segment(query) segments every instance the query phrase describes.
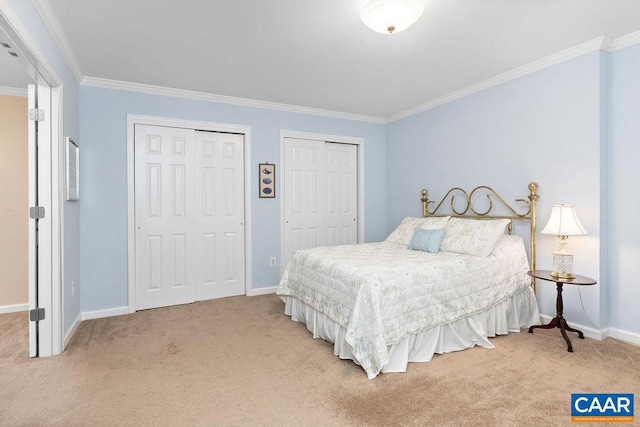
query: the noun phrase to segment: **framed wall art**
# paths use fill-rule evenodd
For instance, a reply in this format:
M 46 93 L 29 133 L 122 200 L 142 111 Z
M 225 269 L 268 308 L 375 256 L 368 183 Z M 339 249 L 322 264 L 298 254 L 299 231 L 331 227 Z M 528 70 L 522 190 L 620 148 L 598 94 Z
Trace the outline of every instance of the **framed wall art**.
M 67 136 L 66 141 L 66 148 L 65 152 L 66 156 L 66 199 L 69 201 L 79 201 L 79 148 L 77 143 Z
M 275 164 L 265 163 L 261 163 L 259 166 L 259 198 L 275 198 L 276 193 L 275 176 Z

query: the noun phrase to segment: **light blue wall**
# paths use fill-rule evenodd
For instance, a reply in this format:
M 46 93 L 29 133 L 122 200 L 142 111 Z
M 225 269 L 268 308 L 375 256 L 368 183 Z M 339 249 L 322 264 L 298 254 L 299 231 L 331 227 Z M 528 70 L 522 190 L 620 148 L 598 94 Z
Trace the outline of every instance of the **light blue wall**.
M 511 199 L 526 195 L 526 184 L 533 179 L 540 183 L 539 223 L 543 226 L 553 203 L 574 203 L 590 236 L 570 239 L 577 272 L 599 279 L 599 286 L 581 290 L 587 315 L 582 310 L 576 288 L 565 290 L 565 312 L 568 318 L 585 325 L 608 326 L 640 336 L 640 286 L 636 286 L 640 275 L 640 233 L 636 224 L 640 200 L 635 194 L 640 178 L 635 160 L 640 156 L 640 46 L 635 45 L 609 55 L 602 52 L 593 53 L 384 126 L 352 121 L 326 118 L 79 86 L 31 2 L 19 1 L 3 4 L 26 32 L 22 37 L 46 59 L 63 84 L 63 135 L 75 138 L 81 145 L 81 203 L 61 202 L 63 221 L 63 314 L 65 335 L 80 312 L 120 307 L 127 304 L 126 113 L 241 124 L 252 127 L 252 166 L 264 160 L 279 162 L 279 131 L 283 129 L 361 137 L 365 138 L 365 241 L 382 240 L 404 216 L 420 214 L 419 190 L 426 187 L 434 198 L 453 185 L 469 188 L 480 183 L 491 185 Z M 273 286 L 278 281 L 278 269 L 269 269 L 264 260 L 280 251 L 279 200 L 258 199 L 253 187 L 253 288 Z M 538 268 L 549 268 L 556 238 L 538 235 Z M 555 292 L 541 283 L 537 289 L 542 313 L 553 315 Z M 71 296 L 71 283 L 74 279 L 79 290 Z
M 419 212 L 420 189 L 427 188 L 432 198 L 441 198 L 449 187 L 458 186 L 469 189 L 481 184 L 492 186 L 509 201 L 528 196 L 527 184 L 531 181 L 538 181 L 540 197 L 538 205 L 539 230 L 545 225 L 552 205 L 562 203 L 575 204 L 579 216 L 590 236 L 570 238 L 569 245 L 575 257 L 575 272 L 600 280 L 599 253 L 600 228 L 601 138 L 600 120 L 601 84 L 600 77 L 601 55 L 594 52 L 392 123 L 387 126 L 387 176 L 388 214 L 387 231 L 391 230 L 403 217 Z M 590 326 L 592 321 L 598 326 L 600 319 L 600 286 L 580 288 L 587 315 L 583 313 L 577 288 L 568 286 L 565 292 L 565 316 L 578 324 Z M 538 269 L 551 269 L 553 251 L 557 245 L 557 237 L 538 234 Z M 555 315 L 555 286 L 546 282 L 538 283 L 538 299 L 542 314 Z
M 640 181 L 640 170 L 638 164 L 640 157 L 640 45 L 635 45 L 611 54 L 609 71 L 611 84 L 610 89 L 609 163 L 610 177 L 607 189 L 609 193 L 608 213 L 610 221 L 609 232 L 609 248 L 608 259 L 610 267 L 608 300 L 610 323 L 611 328 L 636 333 L 636 340 L 640 340 L 640 311 L 638 307 L 640 300 L 640 230 L 639 224 L 640 200 L 638 193 L 638 185 Z
M 385 236 L 386 214 L 385 125 L 229 105 L 83 86 L 80 91 L 81 109 L 80 113 L 82 150 L 82 166 L 81 170 L 82 198 L 80 217 L 81 278 L 83 283 L 82 308 L 84 312 L 126 306 L 128 297 L 127 276 L 127 114 L 134 114 L 242 125 L 251 127 L 251 170 L 253 175 L 259 162 L 279 163 L 280 130 L 284 129 L 364 138 L 365 202 L 365 241 L 382 240 Z M 280 255 L 280 199 L 259 199 L 252 178 L 252 280 L 254 289 L 275 286 L 279 280 L 279 268 L 268 268 L 268 257 Z
M 5 12 L 16 18 L 16 22 L 12 23 L 23 39 L 33 51 L 42 55 L 41 60 L 45 61 L 50 68 L 48 72 L 55 75 L 62 86 L 61 94 L 63 99 L 62 126 L 63 136 L 69 136 L 78 140 L 79 134 L 79 86 L 66 62 L 31 1 L 14 1 L 3 6 Z M 62 271 L 63 329 L 65 337 L 75 321 L 79 317 L 81 308 L 80 301 L 80 293 L 79 232 L 79 204 L 64 201 L 65 194 L 61 192 L 61 201 L 62 229 L 61 244 L 63 248 Z M 64 163 L 61 157 L 60 168 L 60 186 L 64 185 Z M 64 139 L 60 138 L 57 142 L 60 146 L 60 154 L 64 153 Z M 71 281 L 76 281 L 77 290 L 72 297 L 71 293 Z

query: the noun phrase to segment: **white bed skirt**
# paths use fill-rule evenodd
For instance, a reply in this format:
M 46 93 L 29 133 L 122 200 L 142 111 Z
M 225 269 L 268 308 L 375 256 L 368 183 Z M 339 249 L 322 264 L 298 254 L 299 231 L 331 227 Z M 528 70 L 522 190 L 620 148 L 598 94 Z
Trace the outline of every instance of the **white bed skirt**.
M 487 338 L 517 332 L 534 324 L 541 324 L 535 297 L 532 288 L 528 287 L 526 289 L 484 311 L 456 321 L 429 329 L 416 335 L 410 336 L 393 345 L 389 345 L 389 359 L 382 370 L 383 373 L 394 372 L 406 372 L 408 362 L 429 362 L 435 354 L 442 354 L 466 349 L 477 345 L 486 348 L 495 347 Z M 291 296 L 281 296 L 285 304 L 285 314 L 295 321 L 305 323 L 314 338 L 320 338 L 334 344 L 334 354 L 342 359 L 349 359 L 360 365 L 359 361 L 352 353 L 352 347 L 345 339 L 346 330 L 330 318 Z

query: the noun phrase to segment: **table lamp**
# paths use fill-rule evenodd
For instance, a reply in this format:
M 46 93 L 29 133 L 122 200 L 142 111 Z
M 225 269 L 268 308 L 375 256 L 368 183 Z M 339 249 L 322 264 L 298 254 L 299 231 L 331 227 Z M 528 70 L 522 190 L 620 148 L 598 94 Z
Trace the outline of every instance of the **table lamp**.
M 553 270 L 551 275 L 555 277 L 568 279 L 575 278 L 573 271 L 573 256 L 567 248 L 567 242 L 568 236 L 577 235 L 587 235 L 588 233 L 580 222 L 577 216 L 573 205 L 560 204 L 562 205 L 553 205 L 550 217 L 547 224 L 541 232 L 543 234 L 557 235 L 559 239 L 559 246 L 553 253 Z

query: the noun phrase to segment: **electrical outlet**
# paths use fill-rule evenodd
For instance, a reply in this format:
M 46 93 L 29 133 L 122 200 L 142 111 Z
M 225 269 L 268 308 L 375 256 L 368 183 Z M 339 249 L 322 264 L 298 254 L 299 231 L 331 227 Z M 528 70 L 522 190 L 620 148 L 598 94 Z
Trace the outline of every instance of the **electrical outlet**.
M 271 267 L 275 267 L 276 265 L 276 257 L 270 257 L 269 262 L 269 266 Z
M 72 280 L 71 285 L 71 296 L 74 296 L 75 294 L 75 282 L 76 281 Z

